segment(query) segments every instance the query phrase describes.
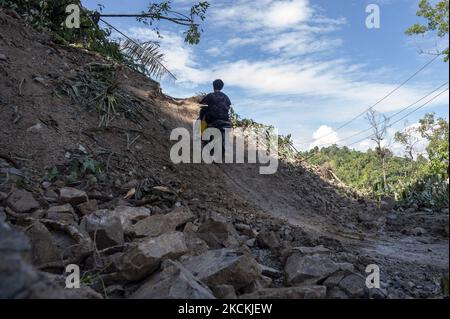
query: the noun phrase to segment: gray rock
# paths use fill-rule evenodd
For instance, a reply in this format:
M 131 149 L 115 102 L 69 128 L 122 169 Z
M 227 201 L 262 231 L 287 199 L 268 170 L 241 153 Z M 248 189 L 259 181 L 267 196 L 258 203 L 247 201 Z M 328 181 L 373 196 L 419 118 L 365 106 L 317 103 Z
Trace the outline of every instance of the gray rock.
M 261 273 L 261 268 L 254 258 L 246 254 L 243 254 L 231 249 L 222 249 L 220 250 L 212 250 L 198 256 L 190 257 L 183 261 L 184 266 L 210 287 L 227 284 L 229 285 L 233 285 L 236 290 L 247 286 L 259 277 Z
M 0 54 L 0 61 L 7 62 L 7 58 L 6 55 L 5 55 L 1 53 Z
M 71 204 L 64 204 L 66 205 L 54 206 L 50 207 L 47 211 L 47 212 L 56 213 L 62 213 L 74 215 L 75 213 L 73 208 Z
M 88 201 L 88 197 L 86 193 L 86 192 L 73 188 L 69 187 L 65 187 L 60 189 L 59 199 L 61 203 L 68 203 L 74 205 L 74 206 Z
M 123 231 L 127 234 L 133 234 L 133 225 L 146 218 L 150 216 L 151 213 L 149 209 L 144 207 L 117 206 L 112 213 L 112 214 L 117 216 L 120 220 L 122 224 Z
M 113 215 L 107 210 L 99 210 L 99 211 L 83 217 L 80 225 L 90 236 L 94 240 L 98 250 L 101 250 L 110 247 L 118 245 L 122 245 L 124 242 L 124 235 L 122 225 L 120 220 L 118 216 Z
M 74 224 L 78 221 L 78 217 L 75 213 L 73 207 L 69 204 L 64 204 L 66 205 L 57 206 L 53 206 L 48 209 L 46 214 L 46 218 L 54 220 L 59 221 L 66 224 Z
M 26 233 L 31 243 L 32 248 L 32 252 L 33 264 L 37 266 L 52 262 L 60 261 L 61 259 L 60 253 L 55 243 L 51 234 L 47 228 L 43 224 L 39 222 L 34 222 L 31 226 L 27 228 Z
M 245 244 L 249 247 L 254 247 L 256 242 L 256 239 L 254 238 L 250 238 L 252 239 L 248 239 Z
M 31 247 L 26 236 L 23 233 L 13 229 L 8 224 L 0 222 L 0 299 L 16 298 L 32 284 L 38 279 L 38 277 L 32 266 L 28 262 L 31 258 Z
M 193 256 L 197 256 L 202 254 L 209 250 L 209 247 L 207 243 L 196 235 L 188 232 L 187 234 L 185 231 L 186 246 L 187 244 L 189 254 Z
M 278 254 L 279 252 L 280 247 L 280 243 L 275 233 L 271 231 L 261 231 L 256 238 L 257 244 L 259 247 L 264 248 L 270 249 L 274 254 Z
M 340 281 L 338 286 L 351 298 L 362 298 L 366 296 L 367 294 L 367 289 L 364 277 L 356 274 L 351 274 Z
M 332 287 L 334 288 L 328 288 L 327 293 L 327 299 L 349 299 L 349 298 L 344 291 L 337 287 Z
M 295 253 L 287 259 L 284 271 L 285 273 L 285 281 L 286 285 L 293 285 L 305 282 L 312 283 L 317 283 L 326 278 L 330 275 L 339 270 L 339 266 L 328 257 L 317 255 L 304 255 Z
M 237 299 L 236 293 L 234 287 L 231 285 L 219 285 L 212 288 L 214 295 L 217 299 L 229 299 L 227 300 Z
M 236 230 L 237 230 L 243 234 L 251 238 L 255 238 L 257 236 L 257 232 L 248 225 L 246 224 L 235 224 L 235 226 Z
M 155 274 L 148 280 L 135 292 L 129 297 L 132 299 L 216 299 L 211 291 L 211 290 L 196 278 L 185 268 L 178 262 L 170 260 L 166 260 L 163 264 L 163 270 Z
M 262 270 L 262 274 L 271 278 L 280 278 L 283 274 L 282 272 L 276 269 L 272 268 L 268 266 L 262 265 L 260 263 L 260 266 Z
M 296 287 L 274 288 L 268 288 L 257 291 L 253 293 L 241 295 L 239 298 L 242 299 L 322 299 L 326 298 L 326 292 L 327 290 L 325 286 L 307 286 L 303 287 Z
M 193 219 L 193 215 L 189 208 L 185 207 L 180 207 L 165 215 L 157 215 L 151 216 L 141 220 L 132 227 L 132 232 L 138 237 L 155 237 L 167 232 L 174 231 L 179 227 L 185 224 Z
M 3 207 L 0 207 L 0 223 L 6 221 L 7 217 L 7 216 Z
M 72 214 L 65 213 L 47 212 L 46 214 L 46 218 L 52 220 L 58 221 L 64 224 L 77 224 Z
M 144 219 L 136 223 L 132 228 L 132 234 L 138 237 L 156 237 L 168 232 L 174 231 L 176 228 L 174 224 L 164 215 L 155 215 Z
M 0 222 L 0 254 L 9 254 L 11 253 L 18 254 L 23 257 L 27 261 L 31 261 L 31 246 L 26 235 L 18 230 L 12 228 L 9 224 Z
M 262 275 L 260 275 L 257 279 L 247 286 L 241 289 L 241 292 L 245 294 L 252 293 L 270 287 L 272 283 L 272 279 L 266 276 Z
M 136 281 L 142 279 L 156 271 L 159 267 L 161 262 L 166 259 L 176 259 L 187 252 L 187 248 L 183 233 L 179 232 L 172 232 L 153 238 L 147 238 L 140 242 L 136 242 L 123 254 L 118 267 L 121 273 L 126 279 Z
M 347 275 L 349 274 L 344 271 L 337 271 L 337 272 L 329 276 L 323 283 L 326 287 L 331 288 L 337 286 L 343 278 Z
M 102 295 L 101 295 L 90 288 L 86 286 L 81 285 L 80 288 L 68 289 L 65 286 L 65 276 L 60 276 L 43 272 L 39 272 L 39 276 L 38 280 L 34 283 L 27 289 L 26 298 L 33 299 L 103 299 Z
M 31 211 L 40 207 L 39 203 L 36 201 L 31 193 L 25 190 L 19 189 L 15 189 L 9 196 L 6 201 L 7 205 L 13 210 L 18 213 L 26 213 Z
M 211 219 L 208 220 L 200 226 L 197 233 L 199 237 L 205 241 L 211 249 L 220 249 L 225 247 L 230 248 L 235 248 L 239 246 L 238 238 L 239 236 L 236 230 L 231 223 L 228 223 L 217 221 Z
M 97 200 L 93 199 L 94 200 L 88 200 L 87 202 L 77 205 L 77 208 L 82 215 L 88 215 L 98 210 L 98 204 Z
M 326 248 L 322 245 L 318 245 L 320 246 L 310 247 L 296 247 L 292 248 L 291 252 L 300 253 L 298 254 L 305 255 L 328 255 L 330 252 L 330 250 Z

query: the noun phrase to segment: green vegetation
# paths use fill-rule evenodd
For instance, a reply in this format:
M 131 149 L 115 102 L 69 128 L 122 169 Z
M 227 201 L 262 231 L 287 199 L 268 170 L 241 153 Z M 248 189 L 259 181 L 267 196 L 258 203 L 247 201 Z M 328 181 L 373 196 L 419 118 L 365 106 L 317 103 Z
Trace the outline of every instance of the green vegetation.
M 241 128 L 245 130 L 250 130 L 254 132 L 259 132 L 264 131 L 268 141 L 271 143 L 275 143 L 278 139 L 278 155 L 280 159 L 290 162 L 299 160 L 300 159 L 299 155 L 293 146 L 293 142 L 292 137 L 290 134 L 286 136 L 282 135 L 276 135 L 274 132 L 274 127 L 269 125 L 265 125 L 254 121 L 252 119 L 242 118 L 231 108 L 230 113 L 230 117 L 232 124 L 234 128 Z
M 26 22 L 38 29 L 46 29 L 52 31 L 55 41 L 64 44 L 70 44 L 97 52 L 116 61 L 127 65 L 133 69 L 149 76 L 161 77 L 166 74 L 173 76 L 162 64 L 163 57 L 156 42 L 148 43 L 143 43 L 133 40 L 122 44 L 110 39 L 111 28 L 100 28 L 93 13 L 82 7 L 81 0 L 0 0 L 0 7 L 14 10 L 24 18 Z M 202 30 L 197 20 L 203 21 L 206 17 L 206 12 L 209 6 L 208 2 L 199 2 L 191 7 L 188 13 L 184 14 L 172 10 L 171 1 L 163 1 L 159 3 L 150 3 L 147 11 L 143 11 L 137 20 L 151 27 L 159 36 L 159 29 L 156 22 L 165 21 L 175 24 L 186 29 L 184 33 L 186 42 L 190 44 L 199 44 Z M 64 23 L 68 15 L 65 8 L 70 4 L 75 4 L 81 8 L 80 19 L 80 28 L 67 28 Z M 102 12 L 103 6 L 98 5 L 98 12 Z
M 436 32 L 437 37 L 443 38 L 449 34 L 449 0 L 442 0 L 437 2 L 434 7 L 428 0 L 421 0 L 419 4 L 419 9 L 417 12 L 417 16 L 422 17 L 427 20 L 427 23 L 425 24 L 416 23 L 407 30 L 406 29 L 406 34 L 411 35 L 423 35 L 430 32 Z M 447 63 L 449 59 L 449 49 L 448 47 L 442 51 L 437 54 L 445 55 L 444 59 Z
M 385 147 L 384 167 L 386 174 L 386 180 L 383 175 L 383 163 L 376 150 L 370 150 L 363 152 L 352 150 L 346 147 L 339 148 L 335 145 L 321 149 L 317 147 L 303 154 L 311 164 L 330 167 L 339 178 L 348 185 L 379 199 L 384 196 L 391 196 L 409 206 L 414 204 L 420 207 L 439 209 L 447 207 L 449 202 L 448 191 L 449 140 L 449 125 L 447 121 L 441 118 L 435 119 L 434 114 L 427 114 L 420 122 L 420 126 L 408 129 L 403 132 L 398 132 L 395 137 L 396 141 L 404 146 L 405 152 L 405 157 L 394 156 L 390 150 Z M 427 140 L 426 156 L 415 154 L 414 148 L 418 140 L 417 135 Z

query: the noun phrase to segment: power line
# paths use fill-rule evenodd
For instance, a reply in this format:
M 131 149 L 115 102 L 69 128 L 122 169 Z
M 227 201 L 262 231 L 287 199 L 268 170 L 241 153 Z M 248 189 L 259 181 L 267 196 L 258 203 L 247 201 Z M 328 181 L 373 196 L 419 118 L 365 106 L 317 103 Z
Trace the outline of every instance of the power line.
M 386 95 L 379 100 L 374 104 L 360 113 L 331 132 L 330 133 L 323 136 L 318 139 L 314 139 L 307 141 L 301 144 L 307 144 L 316 141 L 318 141 L 324 138 L 329 136 L 335 132 L 336 132 L 347 126 L 355 120 L 359 118 L 363 115 L 368 111 L 372 109 L 379 104 L 385 100 L 402 87 L 421 72 L 427 67 L 435 61 L 439 56 L 440 55 L 437 55 L 434 57 L 419 69 L 413 74 Z
M 431 99 L 420 106 L 416 108 L 407 114 L 396 121 L 390 124 L 388 127 L 391 127 L 406 118 L 420 109 L 424 107 L 433 101 L 437 98 L 444 93 L 450 89 L 448 88 L 445 89 Z M 370 135 L 362 139 L 345 146 L 349 147 L 359 143 L 365 140 L 374 136 L 373 134 Z
M 438 87 L 418 100 L 411 104 L 399 110 L 399 111 L 388 117 L 379 123 L 377 124 L 383 124 L 389 121 L 393 118 L 409 109 L 420 102 L 440 89 L 448 84 L 450 82 L 446 81 L 448 82 L 442 84 Z M 362 134 L 371 130 L 372 128 L 368 127 L 370 128 L 363 130 L 351 135 L 333 142 L 319 144 L 318 147 L 322 147 L 327 145 L 330 144 L 337 144 L 341 142 L 345 141 L 354 137 Z

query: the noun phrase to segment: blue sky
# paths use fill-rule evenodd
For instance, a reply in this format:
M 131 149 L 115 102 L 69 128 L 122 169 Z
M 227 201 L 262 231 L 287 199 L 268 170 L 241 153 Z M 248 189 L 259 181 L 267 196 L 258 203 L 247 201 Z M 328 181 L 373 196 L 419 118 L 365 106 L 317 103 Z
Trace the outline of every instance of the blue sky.
M 162 80 L 163 92 L 176 97 L 185 97 L 211 90 L 211 82 L 217 78 L 222 78 L 226 85 L 224 90 L 230 97 L 238 114 L 263 123 L 276 126 L 282 134 L 292 133 L 297 148 L 306 149 L 316 145 L 326 146 L 369 127 L 363 116 L 340 130 L 334 130 L 372 105 L 406 79 L 433 57 L 418 53 L 418 49 L 432 50 L 448 45 L 448 39 L 438 40 L 434 36 L 410 38 L 403 33 L 413 23 L 423 21 L 416 16 L 418 0 L 236 0 L 224 1 L 210 0 L 211 6 L 207 13 L 207 18 L 203 25 L 204 32 L 200 44 L 194 47 L 183 42 L 183 29 L 163 22 L 160 27 L 163 38 L 158 39 L 152 30 L 130 18 L 109 18 L 108 21 L 130 36 L 140 41 L 158 40 L 164 53 L 167 67 L 177 76 L 177 81 Z M 417 100 L 448 80 L 449 75 L 448 64 L 438 59 L 410 82 L 374 108 L 388 116 Z M 400 147 L 391 141 L 394 132 L 415 123 L 429 111 L 448 119 L 448 91 L 426 107 L 390 128 L 390 137 L 385 141 L 398 151 Z M 104 13 L 139 13 L 148 6 L 149 1 L 140 0 L 118 1 L 84 0 L 82 4 L 93 10 L 99 2 L 105 6 Z M 365 22 L 368 15 L 365 8 L 370 4 L 376 4 L 380 7 L 381 25 L 380 29 L 368 29 Z M 193 4 L 194 0 L 174 0 L 174 7 L 182 11 Z M 352 146 L 363 151 L 373 145 L 368 139 Z M 337 144 L 348 145 L 365 137 L 366 133 Z

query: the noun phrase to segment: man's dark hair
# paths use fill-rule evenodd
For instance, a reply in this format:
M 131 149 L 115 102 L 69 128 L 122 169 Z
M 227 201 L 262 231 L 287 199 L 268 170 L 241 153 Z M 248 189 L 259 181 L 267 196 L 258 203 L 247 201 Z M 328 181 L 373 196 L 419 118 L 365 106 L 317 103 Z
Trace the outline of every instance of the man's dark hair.
M 222 80 L 218 79 L 213 82 L 213 86 L 214 90 L 219 90 L 219 91 L 223 89 L 224 85 L 224 82 Z

